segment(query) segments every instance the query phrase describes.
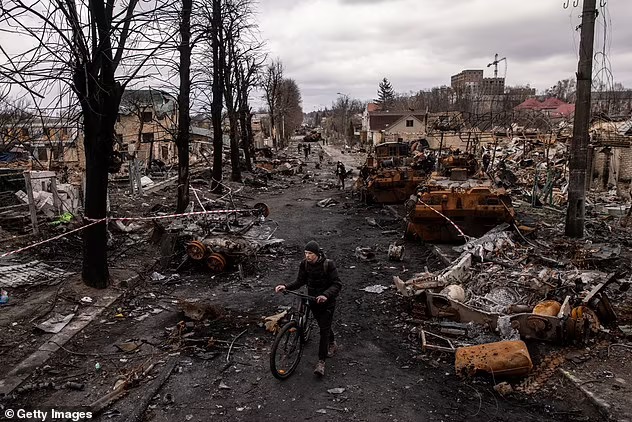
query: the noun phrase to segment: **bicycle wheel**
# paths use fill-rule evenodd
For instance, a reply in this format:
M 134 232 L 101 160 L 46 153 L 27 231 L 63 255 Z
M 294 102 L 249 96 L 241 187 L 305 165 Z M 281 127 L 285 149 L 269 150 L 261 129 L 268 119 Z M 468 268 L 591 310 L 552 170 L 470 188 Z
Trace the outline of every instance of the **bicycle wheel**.
M 311 309 L 308 307 L 303 318 L 305 318 L 303 333 L 303 341 L 305 342 L 309 341 L 311 335 L 313 330 L 313 323 L 314 321 L 312 317 Z
M 270 368 L 273 376 L 281 380 L 287 379 L 295 370 L 299 364 L 303 349 L 303 341 L 301 341 L 301 335 L 299 326 L 297 321 L 290 321 L 281 328 L 272 346 L 270 357 Z

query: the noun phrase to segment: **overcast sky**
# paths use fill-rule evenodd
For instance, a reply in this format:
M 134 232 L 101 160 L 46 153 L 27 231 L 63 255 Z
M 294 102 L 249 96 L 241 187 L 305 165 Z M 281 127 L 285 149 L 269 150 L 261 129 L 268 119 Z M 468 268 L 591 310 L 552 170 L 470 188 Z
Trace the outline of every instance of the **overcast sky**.
M 302 92 L 304 112 L 331 105 L 338 91 L 363 100 L 375 98 L 379 81 L 384 77 L 389 78 L 396 92 L 407 92 L 450 84 L 450 76 L 464 69 L 485 69 L 485 76 L 493 76 L 493 67 L 487 67 L 496 53 L 507 59 L 499 65 L 499 76 L 505 76 L 507 85 L 529 84 L 541 91 L 561 79 L 572 77 L 576 71 L 579 31 L 574 29 L 580 24 L 581 5 L 565 9 L 561 0 L 259 0 L 259 18 L 262 35 L 267 41 L 271 56 L 281 58 L 288 76 L 296 80 Z M 632 88 L 632 50 L 629 43 L 632 38 L 632 5 L 630 0 L 609 0 L 599 16 L 596 31 L 595 50 L 602 51 L 606 29 L 606 52 L 613 80 Z M 595 70 L 603 69 L 603 63 L 595 63 Z M 607 79 L 607 73 L 603 71 L 598 74 Z

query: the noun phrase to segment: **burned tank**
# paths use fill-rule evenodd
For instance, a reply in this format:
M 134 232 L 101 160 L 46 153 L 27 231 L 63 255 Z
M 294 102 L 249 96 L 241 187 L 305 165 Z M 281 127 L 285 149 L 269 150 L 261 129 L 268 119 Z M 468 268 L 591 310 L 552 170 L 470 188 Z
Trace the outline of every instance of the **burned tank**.
M 513 222 L 515 214 L 510 197 L 504 189 L 494 187 L 490 179 L 480 171 L 480 164 L 472 154 L 458 156 L 441 157 L 439 171 L 433 174 L 406 203 L 408 223 L 405 236 L 409 239 L 419 239 L 427 242 L 440 243 L 459 243 L 465 241 L 465 236 L 479 237 L 502 222 Z
M 415 192 L 419 184 L 425 182 L 434 165 L 434 157 L 418 151 L 411 153 L 410 144 L 403 142 L 387 142 L 375 146 L 373 153 L 368 156 L 365 165 L 361 168 L 360 176 L 356 182 L 356 188 L 360 191 L 360 196 L 363 201 L 387 204 L 403 203 Z

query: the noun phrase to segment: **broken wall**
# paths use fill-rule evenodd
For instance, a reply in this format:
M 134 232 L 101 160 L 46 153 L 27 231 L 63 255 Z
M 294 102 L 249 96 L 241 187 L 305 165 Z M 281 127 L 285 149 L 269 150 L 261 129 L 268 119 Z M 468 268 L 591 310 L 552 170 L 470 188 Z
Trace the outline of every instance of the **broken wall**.
M 615 186 L 619 194 L 629 191 L 632 178 L 632 148 L 612 148 L 609 155 L 603 152 L 601 147 L 596 147 L 593 155 L 592 174 L 592 181 L 591 188 L 599 190 L 603 188 L 604 166 L 605 162 L 609 157 L 608 172 L 608 184 Z

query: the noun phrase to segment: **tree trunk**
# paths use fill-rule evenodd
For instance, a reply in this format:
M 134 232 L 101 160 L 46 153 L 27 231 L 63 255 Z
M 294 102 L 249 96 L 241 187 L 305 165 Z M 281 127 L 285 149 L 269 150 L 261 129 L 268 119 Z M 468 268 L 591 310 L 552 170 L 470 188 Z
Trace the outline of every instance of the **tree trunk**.
M 251 156 L 253 164 L 257 162 L 256 157 L 254 143 L 254 134 L 252 128 L 252 115 L 249 107 L 245 110 L 246 116 L 246 129 L 248 146 Z
M 229 131 L 231 154 L 231 181 L 241 182 L 242 178 L 241 177 L 240 158 L 238 137 L 237 136 L 237 116 L 234 110 L 229 112 L 230 132 Z
M 238 101 L 237 100 L 238 115 L 240 131 L 241 145 L 244 151 L 246 168 L 249 172 L 253 170 L 252 163 L 251 145 L 249 141 L 247 123 L 247 117 L 248 109 L 247 105 L 248 93 L 248 89 L 243 63 L 235 63 L 236 86 L 237 88 L 236 93 Z
M 105 218 L 106 214 L 108 185 L 108 159 L 112 149 L 107 147 L 108 139 L 103 139 L 108 129 L 100 127 L 107 126 L 101 121 L 98 110 L 84 110 L 84 138 L 86 162 L 85 215 L 88 219 L 93 220 Z M 88 286 L 98 288 L 107 288 L 109 273 L 107 259 L 107 225 L 105 221 L 88 227 L 83 231 L 83 257 L 82 278 Z
M 180 52 L 180 89 L 178 97 L 178 129 L 176 141 L 178 157 L 178 173 L 177 204 L 176 213 L 183 213 L 189 204 L 189 179 L 190 175 L 189 170 L 189 141 L 190 119 L 190 84 L 191 50 L 190 39 L 191 35 L 190 20 L 193 0 L 182 0 L 182 16 L 180 26 L 181 43 L 179 48 Z
M 213 77 L 211 113 L 211 117 L 213 129 L 213 142 L 214 150 L 212 174 L 211 191 L 215 193 L 223 192 L 221 183 L 222 177 L 223 140 L 222 125 L 223 89 L 223 79 L 222 81 L 224 59 L 220 56 L 220 48 L 222 28 L 221 0 L 213 0 L 213 11 L 211 27 L 213 62 Z
M 231 181 L 241 182 L 239 143 L 237 137 L 237 117 L 235 101 L 236 89 L 237 84 L 233 80 L 233 72 L 237 73 L 237 69 L 232 66 L 235 55 L 233 35 L 229 28 L 224 32 L 226 40 L 221 43 L 221 60 L 224 66 L 223 70 L 224 92 L 225 100 L 229 122 L 229 133 L 231 166 Z
M 114 80 L 113 73 L 109 76 L 85 75 L 83 68 L 75 70 L 74 77 L 75 86 L 84 88 L 86 92 L 79 92 L 80 101 L 83 113 L 84 144 L 86 163 L 85 202 L 85 217 L 90 221 L 106 218 L 107 209 L 108 179 L 108 169 L 113 150 L 114 129 L 122 92 L 121 86 Z M 84 283 L 91 287 L 100 288 L 106 288 L 109 280 L 109 274 L 107 258 L 107 225 L 105 221 L 88 227 L 83 231 L 83 255 L 82 276 Z
M 146 172 L 146 174 L 148 174 L 151 168 L 151 164 L 154 158 L 154 141 L 153 138 L 150 142 L 149 151 L 149 155 L 148 160 L 145 166 Z
M 272 108 L 270 111 L 270 116 L 271 135 L 273 142 L 273 146 L 276 152 L 276 150 L 278 150 L 277 138 L 276 136 L 277 132 L 275 124 L 274 112 L 275 112 Z
M 247 107 L 243 103 L 243 94 L 241 103 L 240 101 L 240 106 L 239 119 L 241 131 L 241 142 L 245 155 L 246 167 L 248 171 L 252 171 L 252 151 L 251 149 L 252 145 L 249 138 L 248 121 L 247 117 L 248 111 Z

